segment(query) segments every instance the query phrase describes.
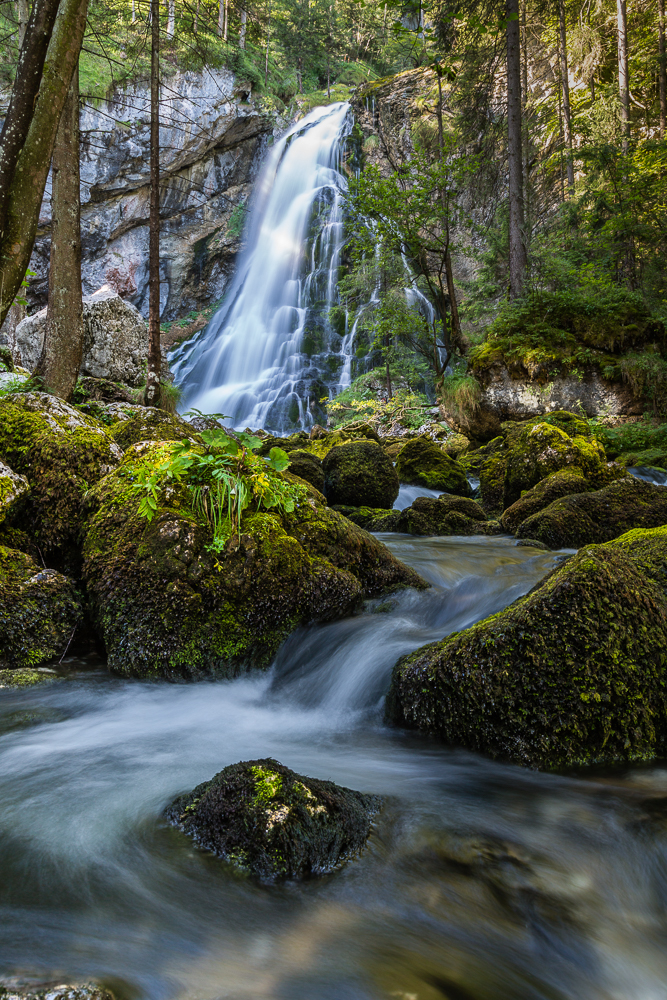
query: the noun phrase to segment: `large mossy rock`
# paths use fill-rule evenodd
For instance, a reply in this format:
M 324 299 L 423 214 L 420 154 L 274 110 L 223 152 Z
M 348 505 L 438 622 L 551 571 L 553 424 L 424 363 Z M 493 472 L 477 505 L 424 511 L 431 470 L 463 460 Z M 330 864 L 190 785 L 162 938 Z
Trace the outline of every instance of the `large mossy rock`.
M 29 534 L 47 563 L 76 576 L 79 565 L 79 542 L 85 492 L 117 465 L 122 456 L 121 450 L 98 421 L 53 396 L 43 393 L 17 393 L 0 399 L 0 459 L 16 473 L 25 477 L 30 485 L 30 493 L 15 525 Z
M 472 499 L 443 494 L 440 498 L 417 497 L 411 506 L 401 511 L 360 507 L 340 506 L 335 509 L 366 530 L 373 532 L 394 532 L 425 536 L 466 536 L 500 534 L 502 529 L 498 521 L 489 520 L 481 506 Z
M 278 437 L 271 435 L 267 435 L 262 445 L 258 450 L 258 454 L 262 456 L 268 455 L 271 448 L 277 446 L 289 454 L 294 450 L 304 451 L 315 456 L 321 460 L 334 448 L 351 441 L 362 440 L 370 440 L 380 443 L 380 439 L 376 431 L 368 424 L 364 422 L 355 422 L 332 431 L 327 431 L 318 427 L 312 428 L 310 434 L 305 431 L 298 431 L 286 437 Z
M 537 513 L 547 507 L 556 500 L 568 495 L 586 493 L 594 488 L 580 470 L 576 468 L 568 468 L 552 474 L 527 491 L 513 504 L 504 511 L 501 520 L 502 526 L 506 532 L 515 533 L 520 524 L 530 516 Z
M 81 600 L 70 579 L 51 569 L 41 570 L 27 554 L 0 545 L 0 669 L 17 669 L 34 667 L 63 653 L 82 617 Z
M 290 473 L 309 483 L 322 494 L 324 494 L 325 486 L 325 478 L 321 460 L 317 456 L 305 451 L 296 449 L 289 453 L 290 462 L 289 469 Z
M 230 765 L 191 792 L 177 798 L 166 811 L 167 818 L 201 846 L 238 867 L 268 880 L 280 878 L 301 878 L 329 872 L 361 851 L 369 836 L 373 817 L 381 807 L 381 799 L 324 781 L 297 774 L 273 759 L 260 759 Z
M 335 505 L 365 506 L 391 509 L 399 491 L 399 480 L 391 460 L 377 442 L 370 440 L 357 440 L 336 447 L 329 451 L 322 463 L 325 480 L 325 494 L 330 504 Z
M 584 545 L 609 541 L 634 528 L 652 528 L 667 524 L 667 487 L 657 485 L 628 476 L 600 490 L 566 496 L 554 502 L 523 520 L 516 529 L 517 537 L 536 539 L 554 548 L 579 548 Z
M 399 453 L 396 463 L 396 470 L 401 483 L 425 487 L 465 497 L 470 496 L 472 491 L 463 468 L 458 462 L 445 453 L 428 438 L 415 438 L 408 441 Z
M 586 547 L 526 596 L 498 614 L 401 659 L 395 667 L 387 707 L 388 717 L 395 722 L 436 734 L 449 743 L 535 768 L 556 769 L 586 764 L 647 759 L 667 751 L 667 526 L 652 530 L 635 530 L 608 544 Z
M 381 543 L 327 507 L 314 489 L 291 515 L 249 510 L 244 513 L 240 536 L 233 536 L 220 553 L 210 551 L 211 531 L 193 511 L 188 491 L 176 487 L 158 508 L 150 524 L 140 516 L 133 480 L 142 461 L 160 461 L 168 451 L 167 444 L 131 446 L 119 468 L 102 480 L 89 495 L 89 518 L 85 535 L 83 575 L 95 620 L 106 645 L 109 667 L 122 674 L 144 677 L 197 678 L 209 675 L 232 676 L 252 667 L 267 667 L 282 641 L 302 622 L 330 619 L 348 613 L 360 597 L 402 586 L 426 587 L 420 576 L 394 558 Z
M 186 438 L 197 439 L 198 435 L 194 428 L 190 424 L 177 414 L 171 414 L 165 411 L 152 407 L 136 407 L 126 419 L 115 421 L 109 429 L 109 434 L 124 452 L 131 445 L 141 441 L 152 440 L 156 441 L 179 440 Z

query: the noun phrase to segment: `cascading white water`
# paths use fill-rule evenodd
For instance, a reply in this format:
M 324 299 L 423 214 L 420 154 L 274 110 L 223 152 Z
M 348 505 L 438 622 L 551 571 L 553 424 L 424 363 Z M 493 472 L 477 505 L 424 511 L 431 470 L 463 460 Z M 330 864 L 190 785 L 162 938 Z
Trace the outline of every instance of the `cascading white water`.
M 343 205 L 347 184 L 340 169 L 342 145 L 351 125 L 349 104 L 339 103 L 313 110 L 293 127 L 272 149 L 255 189 L 245 249 L 225 302 L 203 332 L 173 353 L 170 359 L 177 383 L 183 390 L 182 409 L 196 408 L 208 413 L 224 413 L 236 429 L 248 426 L 276 431 L 312 424 L 318 400 L 339 368 L 346 372 L 345 351 L 351 352 L 351 338 L 341 339 L 332 329 L 328 314 L 335 300 L 343 224 Z

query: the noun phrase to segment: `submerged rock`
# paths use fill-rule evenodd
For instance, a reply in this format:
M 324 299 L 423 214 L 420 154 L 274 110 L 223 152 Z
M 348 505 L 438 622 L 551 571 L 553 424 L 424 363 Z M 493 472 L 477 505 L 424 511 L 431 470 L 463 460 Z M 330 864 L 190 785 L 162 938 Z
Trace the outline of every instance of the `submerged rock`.
M 538 539 L 553 548 L 578 548 L 584 545 L 609 541 L 634 528 L 652 528 L 667 524 L 667 487 L 657 485 L 628 476 L 600 490 L 566 496 L 552 503 L 523 520 L 516 529 L 517 537 Z
M 20 513 L 14 517 L 15 527 L 27 532 L 48 563 L 76 575 L 79 564 L 79 543 L 84 497 L 87 490 L 119 463 L 123 453 L 99 422 L 53 396 L 43 393 L 16 393 L 0 399 L 0 459 L 29 482 L 30 492 Z
M 214 675 L 233 676 L 252 667 L 267 667 L 282 641 L 302 622 L 331 619 L 349 613 L 361 597 L 401 586 L 427 586 L 415 572 L 399 562 L 381 543 L 326 506 L 322 497 L 296 478 L 304 494 L 291 515 L 249 509 L 244 513 L 240 535 L 233 535 L 219 551 L 211 551 L 212 531 L 193 509 L 191 493 L 177 486 L 158 505 L 150 524 L 138 514 L 139 497 L 134 486 L 139 468 L 148 459 L 159 463 L 169 446 L 146 443 L 130 447 L 120 467 L 101 481 L 89 494 L 89 518 L 85 533 L 83 574 L 97 627 L 104 638 L 110 668 L 125 675 L 179 679 Z
M 289 471 L 295 475 L 309 483 L 322 494 L 324 494 L 325 484 L 325 478 L 321 460 L 316 456 L 308 452 L 299 449 L 289 452 L 290 462 Z
M 379 444 L 372 440 L 357 440 L 336 447 L 329 451 L 322 464 L 325 480 L 325 494 L 332 505 L 339 504 L 374 507 L 390 509 L 399 492 L 399 480 L 391 461 Z
M 227 767 L 189 793 L 179 796 L 166 810 L 166 817 L 201 846 L 245 871 L 251 872 L 265 879 L 300 878 L 329 872 L 358 853 L 367 842 L 373 817 L 381 807 L 381 799 L 324 781 L 297 774 L 271 758 L 237 763 Z
M 32 668 L 64 652 L 82 618 L 81 599 L 68 578 L 51 569 L 41 570 L 27 554 L 0 545 L 0 669 Z
M 499 613 L 399 660 L 394 669 L 386 714 L 392 721 L 439 735 L 447 742 L 535 768 L 555 769 L 593 763 L 648 759 L 667 751 L 667 692 L 664 681 L 667 652 L 667 526 L 651 530 L 635 530 L 608 544 L 586 547 L 531 592 Z
M 463 496 L 471 496 L 472 490 L 462 466 L 427 438 L 415 438 L 408 441 L 398 454 L 396 468 L 400 482 L 410 485 L 421 486 Z

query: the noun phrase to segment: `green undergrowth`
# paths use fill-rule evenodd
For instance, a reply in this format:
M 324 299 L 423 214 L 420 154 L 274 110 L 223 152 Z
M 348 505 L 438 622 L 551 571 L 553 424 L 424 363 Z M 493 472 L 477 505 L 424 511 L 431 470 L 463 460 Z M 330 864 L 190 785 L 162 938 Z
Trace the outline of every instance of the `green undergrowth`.
M 652 315 L 640 295 L 621 288 L 610 287 L 597 290 L 595 295 L 578 290 L 566 292 L 539 292 L 504 306 L 496 320 L 488 329 L 485 341 L 470 352 L 470 367 L 473 373 L 481 372 L 497 361 L 525 368 L 531 376 L 546 381 L 565 374 L 583 375 L 586 367 L 594 365 L 600 368 L 604 377 L 611 380 L 627 379 L 640 396 L 655 369 L 662 371 L 664 364 L 658 353 L 667 348 L 667 342 L 664 324 Z
M 429 411 L 432 407 L 424 393 L 414 391 L 408 386 L 400 386 L 393 389 L 391 399 L 382 398 L 379 394 L 386 395 L 386 371 L 382 368 L 377 368 L 356 378 L 351 384 L 327 404 L 327 413 L 334 427 L 342 427 L 360 420 L 369 421 L 374 425 L 387 426 L 397 423 L 407 429 L 419 429 L 429 418 Z
M 640 421 L 625 423 L 617 427 L 608 427 L 594 421 L 590 422 L 591 429 L 603 445 L 608 458 L 614 460 L 618 460 L 623 464 L 629 466 L 651 465 L 665 468 L 667 461 L 667 423 L 657 423 L 648 417 Z

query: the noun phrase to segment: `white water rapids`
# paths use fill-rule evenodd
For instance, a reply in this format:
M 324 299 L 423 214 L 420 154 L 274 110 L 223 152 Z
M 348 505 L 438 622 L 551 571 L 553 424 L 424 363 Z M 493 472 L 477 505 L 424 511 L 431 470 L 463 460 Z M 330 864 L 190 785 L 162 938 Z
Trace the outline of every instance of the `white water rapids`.
M 349 123 L 349 104 L 340 103 L 313 110 L 286 133 L 272 148 L 255 188 L 246 235 L 246 247 L 224 302 L 205 330 L 171 355 L 171 367 L 184 394 L 182 409 L 195 408 L 207 413 L 224 413 L 237 430 L 247 426 L 277 431 L 312 424 L 317 403 L 333 370 L 344 378 L 349 371 L 350 338 L 336 336 L 329 321 L 329 310 L 335 299 L 343 223 L 343 202 L 347 184 L 339 168 L 342 146 Z

